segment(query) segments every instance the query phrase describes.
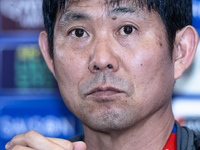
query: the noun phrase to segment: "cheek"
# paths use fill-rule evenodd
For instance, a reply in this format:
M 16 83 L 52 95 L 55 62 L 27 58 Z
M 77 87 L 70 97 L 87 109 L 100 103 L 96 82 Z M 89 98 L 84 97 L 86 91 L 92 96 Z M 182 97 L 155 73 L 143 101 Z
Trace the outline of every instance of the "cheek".
M 74 58 L 70 57 L 58 57 L 54 60 L 55 66 L 55 74 L 57 81 L 61 84 L 65 84 L 65 82 L 69 84 L 70 83 L 76 81 L 73 79 L 78 78 L 78 74 L 77 74 L 80 70 L 80 64 L 76 63 Z
M 156 57 L 156 53 L 150 52 L 146 52 L 146 54 L 142 54 L 142 53 L 137 55 L 136 59 L 131 62 L 135 65 L 131 66 L 131 69 L 129 74 L 133 75 L 131 77 L 132 86 L 134 87 L 134 92 L 133 99 L 135 100 L 136 104 L 140 110 L 138 111 L 145 114 L 155 109 L 159 108 L 169 102 L 171 98 L 173 86 L 174 83 L 173 78 L 173 72 L 170 58 L 166 57 L 166 53 L 157 55 L 159 57 Z
M 84 68 L 83 65 L 84 63 L 80 60 L 81 61 L 77 61 L 74 57 L 57 57 L 55 60 L 55 76 L 58 84 L 59 90 L 62 96 L 62 98 L 69 110 L 75 113 L 77 113 L 73 111 L 79 110 L 80 100 L 78 93 L 78 86 L 83 77 L 83 73 L 84 75 L 85 73 L 83 69 Z
M 72 95 L 76 96 L 78 92 L 78 87 L 79 83 L 82 79 L 82 78 L 85 73 L 85 68 L 86 68 L 85 64 L 86 64 L 84 60 L 80 58 L 74 57 L 72 56 L 74 55 L 64 53 L 64 55 L 62 56 L 56 56 L 54 61 L 55 67 L 55 76 L 58 83 L 59 88 L 61 92 L 61 95 L 65 97 L 64 99 L 69 99 L 73 98 Z
M 150 95 L 153 95 L 153 91 L 155 95 L 159 95 L 159 92 L 162 92 L 162 87 L 166 88 L 166 91 L 169 87 L 170 89 L 173 84 L 173 64 L 167 48 L 167 45 L 164 49 L 159 42 L 159 44 L 155 43 L 156 44 L 148 44 L 147 43 L 145 47 L 139 46 L 142 48 L 135 51 L 134 56 L 132 55 L 133 59 L 131 59 L 129 54 L 130 58 L 128 64 L 131 64 L 130 70 L 129 70 L 132 75 L 132 80 L 137 94 L 143 97 L 144 98 Z
M 148 33 L 146 33 L 147 35 L 145 36 L 150 37 L 146 39 L 148 40 L 143 40 L 139 43 L 143 43 L 144 44 L 137 47 L 141 47 L 140 49 L 136 51 L 136 56 L 138 73 L 142 73 L 140 74 L 138 74 L 142 77 L 146 76 L 146 79 L 149 80 L 156 79 L 156 77 L 161 77 L 167 72 L 169 72 L 169 70 L 172 65 L 172 61 L 170 55 L 169 49 L 168 48 L 168 44 L 164 41 L 167 41 L 163 38 L 161 38 L 165 36 L 157 35 L 152 36 L 154 35 L 152 34 L 148 35 Z
M 81 77 L 85 72 L 87 67 L 87 63 L 88 59 L 84 56 L 88 55 L 84 51 L 85 48 L 86 50 L 86 46 L 83 44 L 81 45 L 73 42 L 69 40 L 67 42 L 66 39 L 62 37 L 64 36 L 59 36 L 55 42 L 54 54 L 54 58 L 55 68 L 57 74 L 56 75 L 57 80 L 63 79 L 61 84 L 66 82 L 71 85 L 70 83 L 74 84 L 74 82 L 78 82 Z

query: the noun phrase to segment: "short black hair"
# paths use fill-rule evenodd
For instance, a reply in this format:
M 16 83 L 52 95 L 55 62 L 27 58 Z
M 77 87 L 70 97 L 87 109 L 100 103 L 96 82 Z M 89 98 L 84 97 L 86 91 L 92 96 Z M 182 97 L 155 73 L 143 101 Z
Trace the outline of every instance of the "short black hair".
M 173 47 L 176 34 L 177 31 L 188 25 L 192 25 L 192 0 L 132 0 L 132 1 L 137 3 L 140 7 L 147 7 L 149 11 L 153 10 L 159 14 L 165 26 L 168 38 L 168 43 L 171 55 L 172 55 Z M 61 12 L 65 9 L 65 6 L 69 4 L 74 2 L 78 2 L 80 0 L 43 0 L 43 13 L 45 29 L 48 35 L 49 52 L 51 57 L 53 58 L 53 50 L 54 30 L 58 11 Z M 104 1 L 108 4 L 115 4 L 119 5 L 123 0 L 106 0 Z

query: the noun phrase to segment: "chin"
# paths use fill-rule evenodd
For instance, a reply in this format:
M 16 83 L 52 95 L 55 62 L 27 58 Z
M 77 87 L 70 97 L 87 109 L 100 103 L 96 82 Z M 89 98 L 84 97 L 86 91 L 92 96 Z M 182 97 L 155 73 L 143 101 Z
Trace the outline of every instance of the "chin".
M 103 114 L 94 115 L 94 113 L 89 115 L 88 114 L 86 119 L 85 117 L 82 121 L 84 125 L 92 129 L 93 130 L 103 132 L 117 131 L 122 130 L 128 128 L 133 125 L 133 123 L 134 121 L 129 118 L 133 118 L 129 116 L 128 117 L 126 113 L 124 113 L 117 111 L 115 111 L 111 110 L 113 111 L 108 111 L 103 113 Z M 129 119 L 131 120 L 126 120 Z

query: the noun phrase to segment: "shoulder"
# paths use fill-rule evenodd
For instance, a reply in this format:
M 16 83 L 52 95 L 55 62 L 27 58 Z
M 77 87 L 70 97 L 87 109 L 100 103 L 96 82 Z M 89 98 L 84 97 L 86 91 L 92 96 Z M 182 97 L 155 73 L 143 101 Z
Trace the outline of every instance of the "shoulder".
M 194 143 L 197 149 L 198 150 L 200 150 L 200 133 L 196 134 L 195 135 L 195 139 Z
M 193 131 L 186 127 L 184 127 L 180 126 L 178 122 L 176 122 L 177 130 L 177 150 L 187 149 L 188 150 L 200 150 L 200 134 Z

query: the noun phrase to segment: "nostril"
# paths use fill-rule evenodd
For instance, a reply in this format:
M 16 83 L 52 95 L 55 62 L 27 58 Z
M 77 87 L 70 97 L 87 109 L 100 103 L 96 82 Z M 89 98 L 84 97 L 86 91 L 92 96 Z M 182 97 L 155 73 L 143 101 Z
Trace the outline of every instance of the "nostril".
M 110 69 L 114 68 L 113 67 L 113 65 L 109 64 L 106 66 Z
M 94 67 L 94 70 L 99 70 L 100 68 L 96 65 L 94 65 L 93 69 Z
M 100 68 L 96 65 L 94 65 L 93 68 L 95 70 L 100 70 Z M 109 64 L 107 66 L 108 69 L 113 69 L 113 65 Z

